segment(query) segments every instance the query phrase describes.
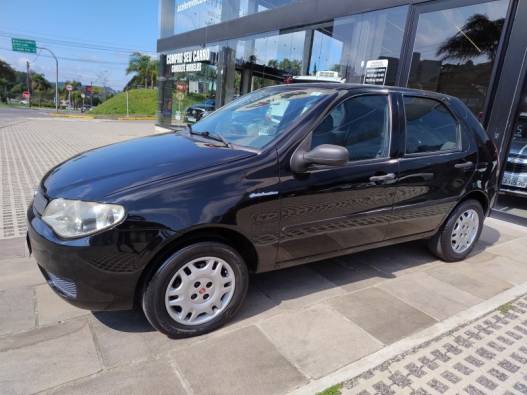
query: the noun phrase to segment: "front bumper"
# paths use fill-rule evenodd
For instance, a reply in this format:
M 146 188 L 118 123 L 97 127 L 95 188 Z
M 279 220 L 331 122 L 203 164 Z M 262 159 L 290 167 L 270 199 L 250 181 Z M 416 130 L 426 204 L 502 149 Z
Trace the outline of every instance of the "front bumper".
M 134 307 L 136 289 L 143 267 L 138 255 L 130 252 L 129 247 L 126 242 L 129 238 L 125 232 L 114 229 L 101 234 L 73 240 L 63 240 L 57 237 L 48 226 L 38 217 L 34 215 L 31 206 L 28 211 L 28 226 L 27 241 L 29 250 L 37 261 L 39 267 L 51 288 L 60 296 L 70 303 L 78 307 L 91 310 L 123 310 Z

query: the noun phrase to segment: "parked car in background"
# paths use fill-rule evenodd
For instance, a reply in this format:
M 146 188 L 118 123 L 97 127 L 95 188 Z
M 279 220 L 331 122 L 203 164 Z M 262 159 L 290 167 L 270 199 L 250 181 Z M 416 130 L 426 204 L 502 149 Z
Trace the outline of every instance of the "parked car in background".
M 207 99 L 202 102 L 197 103 L 189 107 L 186 111 L 186 116 L 187 122 L 192 123 L 199 121 L 202 118 L 207 115 L 215 109 L 215 99 Z
M 142 308 L 153 327 L 171 337 L 188 337 L 212 331 L 232 319 L 241 307 L 249 285 L 249 273 L 259 273 L 406 241 L 428 238 L 430 252 L 446 261 L 462 261 L 475 246 L 496 193 L 497 153 L 495 145 L 462 101 L 445 95 L 401 88 L 327 83 L 310 83 L 268 87 L 245 95 L 184 130 L 126 141 L 82 153 L 56 166 L 45 175 L 27 212 L 29 247 L 50 287 L 64 299 L 81 308 L 100 310 Z
M 525 196 L 527 195 L 527 113 L 521 113 L 512 138 L 508 157 L 506 162 L 502 180 L 502 186 L 500 191 L 506 194 Z

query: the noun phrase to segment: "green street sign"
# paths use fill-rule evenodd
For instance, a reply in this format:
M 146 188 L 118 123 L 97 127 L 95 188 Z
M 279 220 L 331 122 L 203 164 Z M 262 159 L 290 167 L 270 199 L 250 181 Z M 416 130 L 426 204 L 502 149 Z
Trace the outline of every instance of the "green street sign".
M 11 38 L 12 44 L 12 50 L 14 51 L 28 53 L 36 53 L 36 42 L 33 40 L 21 39 L 15 38 Z

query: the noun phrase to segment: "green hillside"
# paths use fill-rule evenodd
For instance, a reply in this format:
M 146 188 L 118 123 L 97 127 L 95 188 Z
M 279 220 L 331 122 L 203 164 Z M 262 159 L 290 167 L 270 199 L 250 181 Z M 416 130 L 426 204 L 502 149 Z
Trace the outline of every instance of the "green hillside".
M 132 115 L 155 115 L 157 104 L 157 89 L 134 89 L 129 91 L 129 113 Z M 126 93 L 122 92 L 105 101 L 93 109 L 89 114 L 102 115 L 126 115 Z
M 129 114 L 137 116 L 139 115 L 150 116 L 155 115 L 157 107 L 157 89 L 133 89 L 129 91 Z M 94 108 L 90 113 L 96 115 L 126 115 L 126 93 L 123 92 L 116 95 Z M 192 104 L 203 101 L 207 96 L 198 94 L 188 94 L 179 104 L 174 97 L 173 104 L 174 113 L 180 107 L 182 111 Z

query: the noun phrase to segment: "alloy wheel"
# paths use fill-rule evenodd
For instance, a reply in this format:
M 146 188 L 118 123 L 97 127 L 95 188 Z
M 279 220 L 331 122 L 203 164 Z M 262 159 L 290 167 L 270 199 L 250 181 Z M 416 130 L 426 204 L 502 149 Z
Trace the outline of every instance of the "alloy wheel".
M 460 214 L 455 223 L 451 235 L 451 241 L 452 249 L 457 253 L 462 253 L 469 249 L 475 241 L 479 228 L 479 216 L 476 210 L 472 209 L 469 209 Z
M 176 322 L 186 325 L 199 325 L 211 321 L 225 310 L 232 298 L 235 290 L 235 274 L 229 263 L 219 257 L 202 257 L 193 260 L 182 266 L 171 279 L 165 293 L 165 305 L 168 313 Z

